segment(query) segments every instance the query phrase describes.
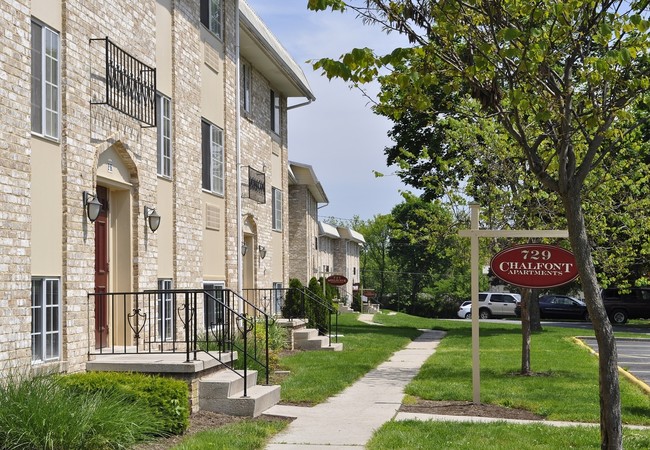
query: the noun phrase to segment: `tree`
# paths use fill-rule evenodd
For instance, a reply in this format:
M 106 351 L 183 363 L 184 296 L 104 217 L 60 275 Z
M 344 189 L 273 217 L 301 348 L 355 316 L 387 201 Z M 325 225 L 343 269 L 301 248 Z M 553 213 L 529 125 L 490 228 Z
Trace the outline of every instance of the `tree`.
M 601 447 L 611 449 L 622 448 L 620 393 L 618 382 L 616 342 L 602 300 L 583 210 L 583 195 L 589 176 L 596 166 L 615 160 L 627 137 L 639 126 L 629 111 L 637 103 L 644 103 L 649 86 L 647 1 L 543 0 L 536 1 L 504 0 L 467 1 L 457 0 L 423 2 L 407 0 L 368 0 L 349 5 L 342 0 L 309 0 L 309 8 L 340 10 L 351 8 L 360 13 L 366 22 L 378 24 L 407 36 L 414 47 L 394 50 L 390 55 L 376 56 L 368 49 L 355 49 L 337 61 L 326 59 L 315 63 L 329 76 L 338 76 L 356 82 L 364 82 L 378 77 L 381 69 L 403 65 L 412 70 L 397 73 L 395 82 L 410 87 L 408 98 L 427 106 L 426 89 L 436 85 L 446 92 L 466 92 L 481 104 L 483 113 L 496 119 L 517 144 L 522 156 L 521 167 L 536 176 L 547 192 L 555 193 L 560 200 L 566 218 L 571 248 L 575 254 L 583 289 L 599 347 L 599 379 L 601 407 Z M 449 106 L 462 108 L 462 102 Z

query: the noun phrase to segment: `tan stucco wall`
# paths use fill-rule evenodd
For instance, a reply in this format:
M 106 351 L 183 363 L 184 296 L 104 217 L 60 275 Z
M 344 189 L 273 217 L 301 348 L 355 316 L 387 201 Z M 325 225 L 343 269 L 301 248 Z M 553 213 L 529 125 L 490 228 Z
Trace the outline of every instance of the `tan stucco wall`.
M 31 164 L 32 174 L 32 213 L 31 230 L 32 264 L 31 271 L 33 276 L 62 276 L 62 230 L 63 226 L 62 213 L 62 201 L 61 154 L 59 145 L 39 138 L 31 138 L 32 154 Z
M 225 241 L 225 215 L 224 213 L 225 203 L 224 199 L 204 192 L 202 195 L 202 203 L 204 206 L 204 219 L 203 226 L 204 232 L 202 241 L 203 263 L 203 280 L 218 281 L 225 280 L 226 274 Z M 205 207 L 217 208 L 219 217 L 218 222 L 218 230 L 208 229 L 206 225 L 206 214 Z
M 159 228 L 156 232 L 158 243 L 158 278 L 163 279 L 169 279 L 173 278 L 173 244 L 174 240 L 173 235 L 173 183 L 169 180 L 158 177 L 157 200 L 155 205 L 147 205 L 151 207 L 155 206 L 156 212 L 161 216 L 161 220 Z
M 31 0 L 31 10 L 32 16 L 61 32 L 62 27 L 62 5 L 60 1 L 44 0 Z

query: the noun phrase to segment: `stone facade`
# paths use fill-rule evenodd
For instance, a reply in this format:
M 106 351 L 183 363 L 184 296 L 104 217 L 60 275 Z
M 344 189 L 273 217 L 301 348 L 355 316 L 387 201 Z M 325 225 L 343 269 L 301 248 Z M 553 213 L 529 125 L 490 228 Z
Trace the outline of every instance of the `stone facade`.
M 96 226 L 88 221 L 82 200 L 84 191 L 93 194 L 100 188 L 108 192 L 106 257 L 111 270 L 107 278 L 109 291 L 136 292 L 157 288 L 162 267 L 170 267 L 174 289 L 200 289 L 207 277 L 237 291 L 240 272 L 239 226 L 255 253 L 243 262 L 245 287 L 270 288 L 273 282 L 288 284 L 289 272 L 289 199 L 286 106 L 288 97 L 313 97 L 303 77 L 259 19 L 244 5 L 246 21 L 240 23 L 250 44 L 265 45 L 262 52 L 247 44 L 249 54 L 243 55 L 252 69 L 252 110 L 238 121 L 236 19 L 235 0 L 224 0 L 224 35 L 217 40 L 200 22 L 200 0 L 159 0 L 95 2 L 76 0 L 11 0 L 0 3 L 0 23 L 4 32 L 0 39 L 0 121 L 0 218 L 0 379 L 12 370 L 82 371 L 95 342 L 95 306 L 88 294 L 96 290 Z M 172 175 L 164 180 L 157 174 L 157 129 L 106 104 L 106 39 L 151 68 L 162 59 L 160 42 L 169 42 L 169 65 L 158 69 L 158 79 L 163 81 L 172 106 Z M 59 36 L 59 136 L 48 140 L 31 132 L 31 20 L 54 29 Z M 36 277 L 58 281 L 60 330 L 54 342 L 58 354 L 45 362 L 32 358 L 32 281 Z M 202 118 L 212 113 L 205 110 L 216 111 L 218 126 L 223 129 L 225 191 L 221 197 L 202 191 Z M 205 268 L 206 195 L 223 205 L 223 226 L 216 231 L 218 268 Z M 238 210 L 237 174 L 249 166 L 266 175 L 266 200 L 263 204 L 244 197 Z M 151 232 L 144 219 L 145 206 L 170 211 L 162 220 L 168 231 Z M 270 90 L 281 95 L 281 128 L 278 134 L 270 130 Z M 272 186 L 283 193 L 282 229 L 272 229 Z M 288 74 L 279 76 L 270 64 L 290 67 Z M 260 245 L 268 250 L 263 260 L 257 251 Z M 112 337 L 117 333 L 119 323 L 110 323 Z M 161 183 L 169 187 L 169 196 L 162 196 Z M 43 241 L 56 250 L 50 257 Z M 216 75 L 206 78 L 205 66 Z M 172 240 L 170 255 L 163 251 Z M 267 46 L 277 51 L 269 57 Z M 242 158 L 237 166 L 237 147 Z M 47 181 L 36 174 L 47 173 Z M 169 23 L 160 20 L 162 11 Z M 31 254 L 46 255 L 35 260 Z M 31 219 L 43 216 L 46 221 Z

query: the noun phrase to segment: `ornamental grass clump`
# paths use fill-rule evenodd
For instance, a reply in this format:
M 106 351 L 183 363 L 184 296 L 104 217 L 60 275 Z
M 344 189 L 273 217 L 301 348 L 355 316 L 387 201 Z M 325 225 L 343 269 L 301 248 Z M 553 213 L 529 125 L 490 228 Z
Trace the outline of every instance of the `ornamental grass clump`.
M 0 450 L 30 450 L 34 449 L 67 450 L 115 449 L 128 447 L 160 434 L 161 422 L 151 410 L 116 391 L 77 392 L 67 387 L 60 381 L 63 377 L 47 376 L 23 377 L 12 375 L 0 385 Z

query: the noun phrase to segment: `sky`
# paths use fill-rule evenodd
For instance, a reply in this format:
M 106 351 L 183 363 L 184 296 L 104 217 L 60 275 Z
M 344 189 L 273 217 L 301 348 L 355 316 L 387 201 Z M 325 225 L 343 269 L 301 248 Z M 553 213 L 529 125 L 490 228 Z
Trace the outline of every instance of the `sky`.
M 329 200 L 329 204 L 319 210 L 319 218 L 334 217 L 341 219 L 352 219 L 355 215 L 366 221 L 378 214 L 387 214 L 397 204 L 402 202 L 400 191 L 409 190 L 386 164 L 384 148 L 393 144 L 386 134 L 393 125 L 390 121 L 373 113 L 368 99 L 344 82 L 337 79 L 329 80 L 313 69 L 307 61 L 325 57 L 336 58 L 354 48 L 370 47 L 380 54 L 386 53 L 399 46 L 407 46 L 405 38 L 394 34 L 387 35 L 378 28 L 365 25 L 354 14 L 326 11 L 314 12 L 307 9 L 307 0 L 246 0 L 304 71 L 316 100 L 310 105 L 290 110 L 288 114 L 289 160 L 311 165 Z M 289 99 L 289 105 L 304 102 L 304 98 Z M 376 84 L 369 88 L 373 96 L 379 91 Z M 373 171 L 384 173 L 384 177 L 376 178 Z

